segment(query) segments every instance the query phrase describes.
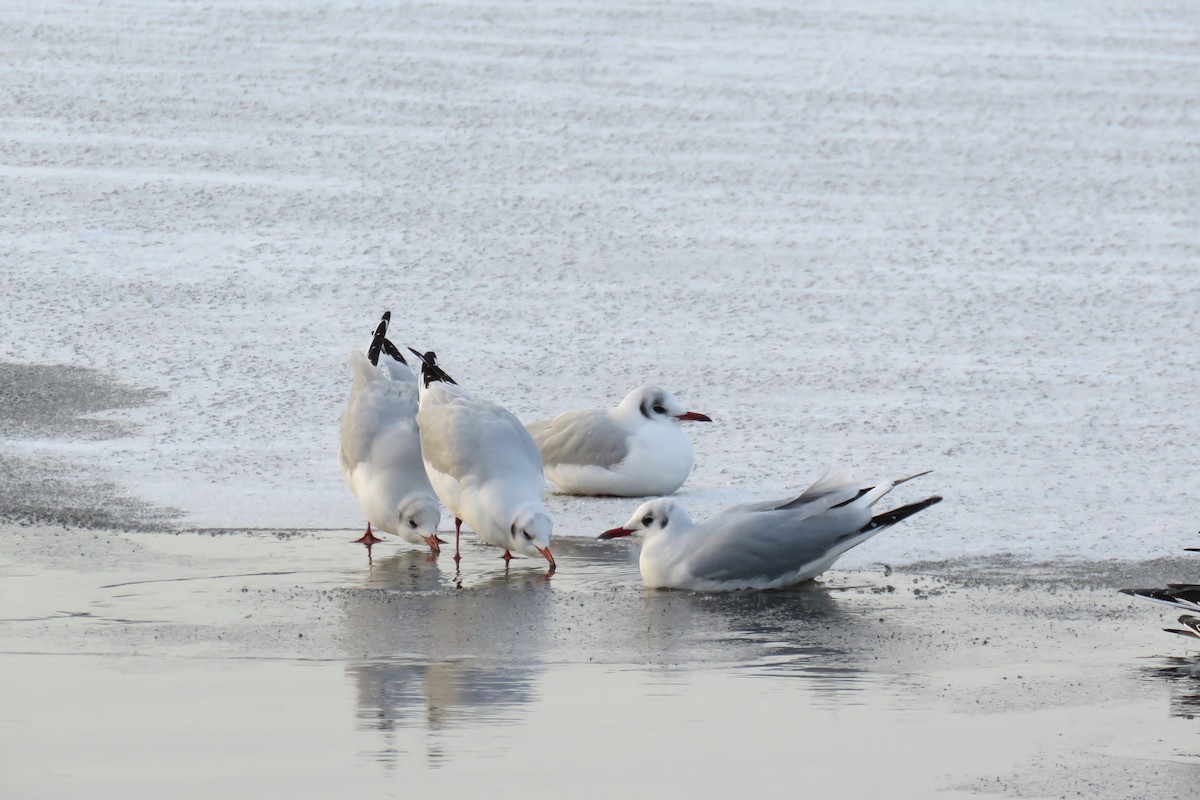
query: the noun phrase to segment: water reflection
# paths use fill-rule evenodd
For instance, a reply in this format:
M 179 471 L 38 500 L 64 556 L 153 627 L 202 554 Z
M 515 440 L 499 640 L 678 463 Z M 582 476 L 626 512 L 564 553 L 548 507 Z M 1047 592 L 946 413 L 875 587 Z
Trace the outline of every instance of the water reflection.
M 1200 715 L 1200 657 L 1165 657 L 1157 665 L 1145 668 L 1145 672 L 1151 677 L 1168 681 L 1171 685 L 1170 716 L 1193 719 Z
M 833 703 L 846 693 L 859 691 L 859 681 L 864 675 L 862 644 L 877 640 L 878 636 L 861 636 L 857 647 L 847 646 L 846 633 L 864 627 L 862 617 L 843 608 L 834 592 L 814 583 L 779 591 L 708 594 L 645 591 L 641 597 L 644 631 L 636 631 L 636 638 L 651 663 L 720 666 L 747 677 L 802 678 Z
M 347 673 L 356 685 L 357 717 L 362 728 L 382 734 L 382 744 L 374 754 L 375 759 L 393 767 L 398 766 L 405 755 L 423 756 L 430 767 L 440 767 L 447 761 L 447 753 L 439 733 L 457 725 L 502 725 L 519 720 L 523 707 L 535 700 L 537 675 L 534 670 L 503 670 L 468 659 L 417 662 L 400 659 L 383 659 L 347 664 Z M 396 732 L 404 728 L 424 729 L 423 753 L 406 753 Z
M 354 659 L 346 669 L 356 688 L 356 716 L 363 727 L 383 733 L 383 745 L 375 757 L 394 767 L 405 754 L 396 733 L 403 728 L 422 729 L 424 753 L 410 754 L 424 757 L 430 767 L 441 766 L 448 757 L 439 734 L 452 727 L 508 724 L 518 719 L 527 705 L 537 699 L 552 591 L 543 569 L 505 569 L 486 561 L 489 570 L 460 590 L 452 559 L 431 560 L 424 552 L 406 550 L 376 561 L 362 588 L 345 592 L 346 646 Z
M 344 590 L 345 646 L 352 659 L 346 670 L 356 689 L 356 716 L 362 728 L 382 734 L 382 745 L 374 756 L 388 765 L 420 757 L 430 766 L 441 766 L 449 756 L 442 743 L 455 728 L 500 729 L 522 720 L 541 698 L 547 670 L 597 667 L 595 690 L 603 693 L 604 674 L 640 672 L 643 689 L 652 694 L 684 695 L 701 671 L 720 671 L 737 679 L 804 680 L 803 691 L 819 705 L 838 706 L 867 688 L 870 663 L 894 663 L 893 652 L 903 641 L 885 619 L 884 600 L 855 603 L 846 592 L 814 583 L 781 591 L 710 594 L 642 589 L 635 559 L 622 549 L 579 539 L 555 544 L 560 570 L 548 581 L 543 570 L 523 565 L 506 572 L 484 548 L 463 555 L 474 571 L 464 576 L 459 590 L 452 559 L 433 561 L 417 550 L 405 550 L 378 561 L 357 587 Z M 505 736 L 480 739 L 502 755 Z M 639 702 L 636 693 L 613 702 Z

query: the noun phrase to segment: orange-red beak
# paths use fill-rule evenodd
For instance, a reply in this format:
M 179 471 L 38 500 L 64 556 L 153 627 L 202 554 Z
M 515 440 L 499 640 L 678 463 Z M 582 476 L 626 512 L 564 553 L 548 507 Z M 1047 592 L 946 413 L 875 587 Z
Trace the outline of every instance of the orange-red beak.
M 537 548 L 538 552 L 549 562 L 550 570 L 553 571 L 556 569 L 556 562 L 549 548 Z
M 635 531 L 622 527 L 611 529 L 600 534 L 598 538 L 603 540 L 617 538 L 631 535 Z
M 684 421 L 691 421 L 712 422 L 712 419 L 706 415 L 696 412 L 689 411 L 677 416 L 677 419 Z

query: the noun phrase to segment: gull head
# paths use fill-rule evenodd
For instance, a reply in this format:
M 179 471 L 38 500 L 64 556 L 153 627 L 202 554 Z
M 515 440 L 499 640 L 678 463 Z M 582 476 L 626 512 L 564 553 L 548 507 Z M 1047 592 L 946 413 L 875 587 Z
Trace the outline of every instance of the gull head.
M 640 539 L 646 539 L 666 530 L 669 525 L 675 524 L 690 527 L 692 523 L 690 517 L 680 504 L 669 498 L 660 498 L 643 503 L 637 508 L 630 519 L 623 526 L 611 529 L 599 535 L 599 539 L 610 539 L 630 536 Z
M 552 521 L 545 507 L 539 503 L 524 505 L 515 513 L 510 529 L 511 543 L 508 549 L 530 557 L 544 557 L 549 563 L 552 571 L 556 566 L 554 558 L 549 549 L 549 541 L 553 526 Z
M 634 390 L 626 396 L 618 406 L 616 410 L 617 415 L 632 420 L 657 423 L 677 424 L 682 421 L 697 421 L 712 422 L 711 418 L 703 414 L 685 410 L 679 400 L 671 393 L 657 386 L 647 385 Z
M 441 518 L 440 508 L 435 500 L 427 494 L 419 493 L 413 493 L 408 495 L 398 504 L 397 509 L 400 530 L 414 532 L 418 534 L 427 541 L 436 536 L 437 529 Z

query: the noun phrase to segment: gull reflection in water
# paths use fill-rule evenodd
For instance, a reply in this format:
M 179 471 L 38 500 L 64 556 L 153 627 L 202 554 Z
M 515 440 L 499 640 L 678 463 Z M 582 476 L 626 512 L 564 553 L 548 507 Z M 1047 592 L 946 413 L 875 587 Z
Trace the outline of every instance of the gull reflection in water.
M 441 766 L 448 759 L 438 734 L 451 727 L 503 724 L 516 720 L 536 697 L 551 587 L 542 570 L 524 569 L 502 570 L 459 591 L 453 572 L 445 572 L 425 552 L 406 550 L 376 562 L 363 588 L 345 591 L 347 647 L 352 659 L 346 669 L 356 688 L 357 717 L 362 727 L 383 733 L 384 743 L 376 758 L 392 766 L 408 755 L 400 745 L 402 729 L 423 730 L 424 756 L 431 767 Z
M 1172 693 L 1170 704 L 1170 716 L 1191 719 L 1200 716 L 1200 656 L 1173 656 L 1164 658 L 1155 666 L 1145 668 L 1146 674 L 1152 678 L 1167 680 L 1171 685 Z
M 876 623 L 841 607 L 835 592 L 816 582 L 781 590 L 708 594 L 684 592 L 647 591 L 641 599 L 641 624 L 633 627 L 633 646 L 650 662 L 668 665 L 695 663 L 722 665 L 741 675 L 768 678 L 801 678 L 812 681 L 812 688 L 834 704 L 845 693 L 860 691 L 862 678 L 869 676 L 865 666 L 884 637 L 865 631 Z

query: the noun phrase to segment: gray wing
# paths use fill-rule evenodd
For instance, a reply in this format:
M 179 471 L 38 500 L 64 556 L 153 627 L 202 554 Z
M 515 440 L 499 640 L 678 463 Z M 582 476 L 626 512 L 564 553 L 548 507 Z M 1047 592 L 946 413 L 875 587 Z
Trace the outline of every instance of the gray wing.
M 819 515 L 800 518 L 794 510 L 749 511 L 745 509 L 730 509 L 700 524 L 696 533 L 711 526 L 712 530 L 687 560 L 687 569 L 698 578 L 717 581 L 756 578 L 775 579 L 808 564 L 839 555 L 872 535 L 875 531 L 866 534 L 859 532 L 871 519 L 870 509 L 843 507 L 830 509 Z
M 594 466 L 609 468 L 623 461 L 629 453 L 629 434 L 613 422 L 607 412 L 599 410 L 584 410 L 564 413 L 551 421 L 532 422 L 527 428 L 539 447 L 545 464 Z
M 839 504 L 850 502 L 870 490 L 871 487 L 860 489 L 851 483 L 827 484 L 823 485 L 819 481 L 799 495 L 779 500 L 754 502 L 731 507 L 726 511 L 761 512 L 778 511 L 792 513 L 797 521 L 819 514 Z
M 478 480 L 488 480 L 496 476 L 512 472 L 523 475 L 542 474 L 542 461 L 537 446 L 517 418 L 501 406 L 479 399 L 455 397 L 447 402 L 423 403 L 416 419 L 420 428 L 423 457 L 432 467 L 461 481 L 469 477 Z

